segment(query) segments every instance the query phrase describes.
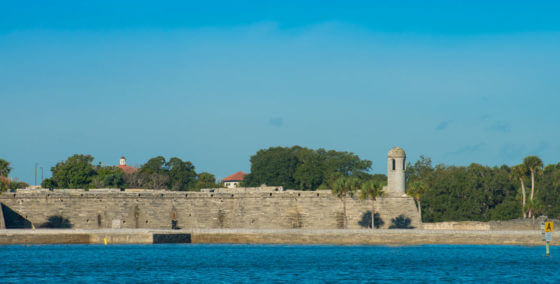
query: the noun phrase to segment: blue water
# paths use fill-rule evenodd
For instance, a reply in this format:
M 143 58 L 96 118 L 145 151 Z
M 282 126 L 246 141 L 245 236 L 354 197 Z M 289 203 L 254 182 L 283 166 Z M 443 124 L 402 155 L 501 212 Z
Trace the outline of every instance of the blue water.
M 454 282 L 458 281 L 495 282 L 560 282 L 560 247 L 551 247 L 551 257 L 544 257 L 545 247 L 500 246 L 434 245 L 393 247 L 381 246 L 339 246 L 259 245 L 185 245 L 32 245 L 28 247 L 23 245 L 0 246 L 0 283 L 17 282 L 159 282 L 198 282 L 209 283 L 232 282 L 298 282 L 311 283 L 334 282 Z

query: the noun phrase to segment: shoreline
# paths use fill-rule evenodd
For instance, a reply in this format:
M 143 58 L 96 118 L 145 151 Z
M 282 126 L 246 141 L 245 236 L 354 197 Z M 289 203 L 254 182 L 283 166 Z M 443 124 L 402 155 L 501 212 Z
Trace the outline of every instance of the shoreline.
M 152 244 L 175 243 L 210 244 L 300 244 L 351 245 L 415 245 L 438 244 L 477 245 L 517 245 L 540 246 L 545 244 L 541 239 L 541 232 L 536 230 L 516 231 L 429 230 L 411 229 L 345 230 L 341 229 L 321 230 L 293 229 L 187 229 L 177 230 L 136 229 L 4 229 L 0 231 L 0 245 L 23 244 L 104 244 L 105 240 L 110 244 Z M 551 246 L 560 246 L 560 232 L 554 232 Z

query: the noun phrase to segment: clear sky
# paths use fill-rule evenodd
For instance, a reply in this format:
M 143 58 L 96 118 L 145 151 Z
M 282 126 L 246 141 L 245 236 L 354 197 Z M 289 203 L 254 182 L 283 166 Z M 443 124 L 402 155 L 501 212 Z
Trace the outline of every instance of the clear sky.
M 300 146 L 350 151 L 373 162 L 373 172 L 385 172 L 386 153 L 393 146 L 403 146 L 412 162 L 424 153 L 438 163 L 465 165 L 475 162 L 486 165 L 517 164 L 527 155 L 539 155 L 546 164 L 560 162 L 560 113 L 560 1 L 437 1 L 305 1 L 180 1 L 97 1 L 7 1 L 0 6 L 0 157 L 12 162 L 12 176 L 34 183 L 34 163 L 45 168 L 45 177 L 50 176 L 50 167 L 76 153 L 89 154 L 105 164 L 117 164 L 121 155 L 125 155 L 130 165 L 140 165 L 153 156 L 177 157 L 193 162 L 198 172 L 207 171 L 221 178 L 239 170 L 250 171 L 249 157 L 258 150 L 272 146 Z

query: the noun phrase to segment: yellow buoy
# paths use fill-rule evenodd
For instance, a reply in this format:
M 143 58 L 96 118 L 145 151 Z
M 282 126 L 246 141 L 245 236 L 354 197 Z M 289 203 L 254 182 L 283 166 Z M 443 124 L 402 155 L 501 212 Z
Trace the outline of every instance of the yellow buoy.
M 107 240 L 108 239 L 104 238 L 104 244 L 107 245 Z

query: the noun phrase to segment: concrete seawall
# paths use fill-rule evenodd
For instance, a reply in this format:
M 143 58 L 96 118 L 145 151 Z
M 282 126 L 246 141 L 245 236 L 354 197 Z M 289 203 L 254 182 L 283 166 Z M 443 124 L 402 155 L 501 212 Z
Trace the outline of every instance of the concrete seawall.
M 0 230 L 0 244 L 103 244 L 106 238 L 108 244 L 130 244 L 187 243 L 214 244 L 222 243 L 235 244 L 322 244 L 345 245 L 411 245 L 434 244 L 466 244 L 489 245 L 529 245 L 538 246 L 543 244 L 540 231 L 468 231 L 412 230 L 309 230 L 294 229 L 272 230 L 230 229 L 163 230 L 130 229 L 110 230 L 77 230 L 43 229 L 41 230 Z M 560 245 L 560 233 L 554 232 L 552 245 Z

